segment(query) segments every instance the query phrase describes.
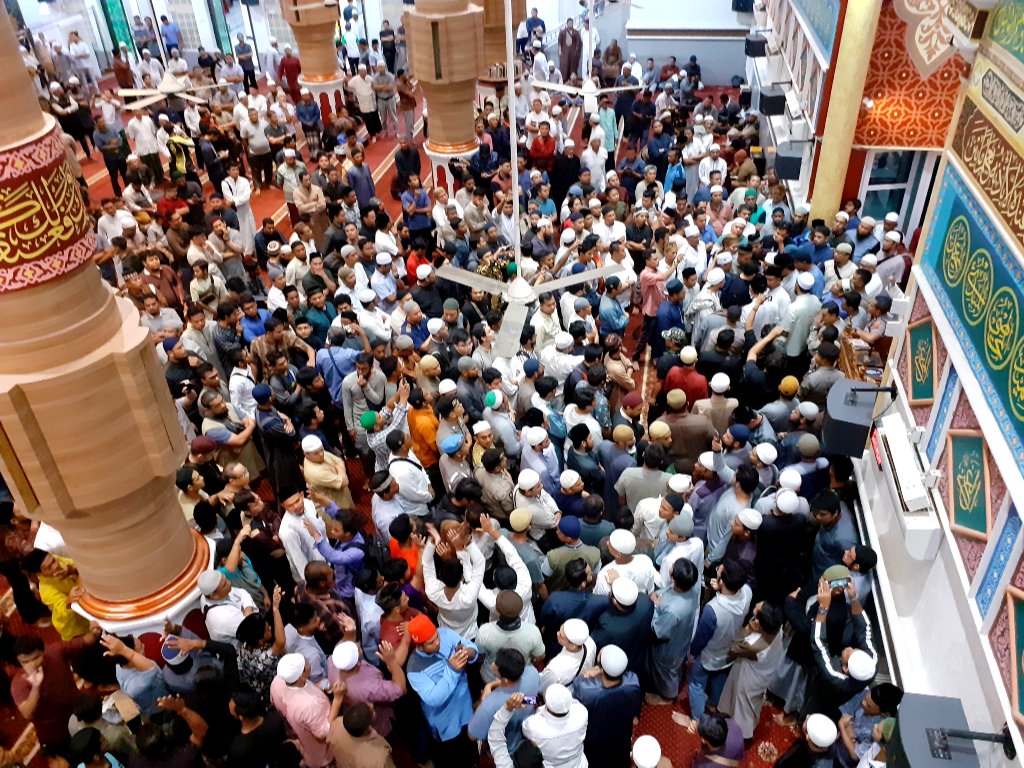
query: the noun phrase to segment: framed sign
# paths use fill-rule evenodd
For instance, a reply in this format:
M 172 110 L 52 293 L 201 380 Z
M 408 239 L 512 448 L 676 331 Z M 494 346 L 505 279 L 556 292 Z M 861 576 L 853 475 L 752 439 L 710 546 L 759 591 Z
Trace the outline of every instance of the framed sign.
M 983 434 L 980 430 L 949 430 L 947 439 L 948 485 L 946 504 L 952 529 L 964 535 L 986 541 L 990 528 L 988 453 Z
M 913 406 L 926 406 L 933 404 L 938 375 L 935 351 L 935 332 L 934 325 L 930 319 L 924 319 L 908 326 L 906 343 L 907 347 L 905 379 L 910 403 Z
M 1009 622 L 1009 654 L 1011 665 L 1011 697 L 1010 701 L 1015 719 L 1019 725 L 1024 725 L 1024 592 L 1010 585 L 1006 590 L 1005 597 Z

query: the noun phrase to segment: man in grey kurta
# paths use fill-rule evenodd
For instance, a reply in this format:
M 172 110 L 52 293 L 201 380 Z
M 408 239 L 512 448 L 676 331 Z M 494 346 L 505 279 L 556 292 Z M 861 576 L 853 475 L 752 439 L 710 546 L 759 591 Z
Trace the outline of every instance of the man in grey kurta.
M 655 604 L 655 611 L 652 623 L 654 638 L 651 643 L 647 667 L 657 694 L 671 702 L 678 696 L 683 666 L 689 653 L 699 608 L 699 590 L 694 589 L 698 579 L 698 570 L 688 558 L 681 558 L 673 564 L 671 574 L 672 585 L 654 592 L 652 600 Z

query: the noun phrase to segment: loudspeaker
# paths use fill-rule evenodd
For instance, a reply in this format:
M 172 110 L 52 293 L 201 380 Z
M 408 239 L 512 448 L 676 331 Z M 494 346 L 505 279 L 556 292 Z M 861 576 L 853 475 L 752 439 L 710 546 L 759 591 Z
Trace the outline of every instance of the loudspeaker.
M 746 36 L 745 41 L 745 56 L 753 58 L 761 58 L 767 56 L 767 40 L 765 36 L 759 34 L 751 33 Z
M 753 13 L 753 0 L 732 0 L 732 9 L 734 12 L 745 13 Z
M 775 171 L 778 179 L 791 181 L 800 179 L 803 153 L 799 145 L 786 142 L 781 142 L 776 149 Z
M 759 111 L 766 116 L 773 116 L 785 114 L 786 102 L 785 93 L 779 89 L 771 88 L 761 89 L 759 100 Z
M 869 435 L 877 396 L 875 392 L 852 392 L 853 387 L 870 387 L 870 383 L 847 379 L 841 379 L 834 384 L 829 391 L 827 401 L 827 408 L 822 431 L 822 453 L 832 453 L 857 458 L 862 457 Z

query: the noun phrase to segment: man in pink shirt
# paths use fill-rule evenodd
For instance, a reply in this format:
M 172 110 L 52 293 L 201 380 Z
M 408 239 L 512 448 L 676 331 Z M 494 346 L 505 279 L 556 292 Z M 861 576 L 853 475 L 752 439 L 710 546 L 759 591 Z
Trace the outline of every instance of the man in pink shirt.
M 290 653 L 283 656 L 278 663 L 277 675 L 271 684 L 270 693 L 272 704 L 288 723 L 297 736 L 304 764 L 310 768 L 322 768 L 332 763 L 332 757 L 326 741 L 330 724 L 339 714 L 345 689 L 343 684 L 335 682 L 331 690 L 333 695 L 331 699 L 313 683 L 309 682 L 310 667 L 304 656 L 298 653 Z
M 652 250 L 647 256 L 645 266 L 641 273 L 639 279 L 641 295 L 641 310 L 643 314 L 643 324 L 641 334 L 632 359 L 637 362 L 643 353 L 655 328 L 658 309 L 666 296 L 665 282 L 674 274 L 674 266 L 675 256 L 665 255 L 667 270 L 661 274 L 657 270 L 660 257 L 658 253 Z
M 328 661 L 328 679 L 335 685 L 340 684 L 344 687 L 346 709 L 353 704 L 359 702 L 373 705 L 374 718 L 373 727 L 376 732 L 385 737 L 392 731 L 394 714 L 393 705 L 406 691 L 406 677 L 397 654 L 400 652 L 402 660 L 409 655 L 409 636 L 405 633 L 400 649 L 395 649 L 386 641 L 381 643 L 377 654 L 391 674 L 391 680 L 386 680 L 378 669 L 361 658 L 359 646 L 355 642 L 345 641 L 337 645 Z

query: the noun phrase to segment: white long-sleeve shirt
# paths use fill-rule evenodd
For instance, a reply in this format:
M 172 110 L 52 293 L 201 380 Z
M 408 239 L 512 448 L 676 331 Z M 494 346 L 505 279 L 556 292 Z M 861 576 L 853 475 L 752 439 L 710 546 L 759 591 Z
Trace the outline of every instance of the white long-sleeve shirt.
M 532 602 L 532 581 L 529 571 L 512 542 L 504 536 L 500 536 L 494 545 L 504 554 L 506 565 L 514 570 L 517 576 L 515 591 L 523 600 L 523 607 L 520 617 L 522 623 L 535 624 L 536 620 Z M 479 602 L 489 611 L 489 620 L 495 621 L 499 618 L 496 609 L 496 599 L 500 590 L 496 588 L 481 588 L 478 597 Z
M 415 456 L 411 454 L 408 458 L 397 457 L 393 456 L 388 467 L 389 471 L 399 487 L 399 491 L 395 499 L 407 514 L 423 517 L 429 514 L 428 504 L 433 500 L 429 477 Z
M 541 751 L 545 768 L 588 768 L 589 764 L 583 749 L 589 717 L 588 711 L 584 705 L 574 700 L 567 715 L 557 717 L 547 712 L 546 708 L 540 708 L 538 712 L 525 719 L 522 728 L 524 737 L 533 742 Z
M 437 578 L 434 561 L 434 545 L 431 541 L 423 550 L 422 559 L 425 594 L 438 607 L 438 623 L 467 639 L 474 640 L 478 634 L 477 617 L 477 601 L 482 583 L 485 566 L 485 561 L 478 547 L 473 542 L 466 548 L 470 561 L 469 573 L 464 570 L 462 583 L 451 597 L 446 596 L 444 583 Z
M 326 536 L 326 525 L 317 514 L 313 501 L 304 498 L 303 515 L 284 514 L 279 527 L 278 535 L 285 550 L 293 578 L 297 583 L 305 580 L 304 569 L 309 562 L 325 562 L 324 558 L 317 549 L 313 537 L 305 527 L 303 521 L 308 520 L 313 524 L 322 536 Z

